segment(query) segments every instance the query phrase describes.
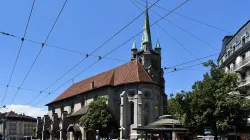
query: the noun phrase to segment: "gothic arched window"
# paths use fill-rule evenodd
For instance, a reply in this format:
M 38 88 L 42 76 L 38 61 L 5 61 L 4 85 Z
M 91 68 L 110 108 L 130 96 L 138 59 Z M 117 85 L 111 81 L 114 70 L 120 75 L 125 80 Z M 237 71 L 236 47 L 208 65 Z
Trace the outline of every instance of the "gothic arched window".
M 130 102 L 130 124 L 134 124 L 134 103 L 132 102 Z
M 144 125 L 148 125 L 149 121 L 149 114 L 150 116 L 149 108 L 149 104 L 147 103 L 145 103 L 144 108 Z

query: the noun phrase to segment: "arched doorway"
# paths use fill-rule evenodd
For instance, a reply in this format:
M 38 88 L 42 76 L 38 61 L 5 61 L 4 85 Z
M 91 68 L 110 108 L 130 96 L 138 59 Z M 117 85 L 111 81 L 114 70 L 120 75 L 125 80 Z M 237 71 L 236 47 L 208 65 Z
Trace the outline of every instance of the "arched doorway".
M 80 125 L 76 124 L 71 124 L 68 126 L 67 133 L 67 139 L 70 140 L 81 140 L 82 138 L 82 134 L 80 130 Z

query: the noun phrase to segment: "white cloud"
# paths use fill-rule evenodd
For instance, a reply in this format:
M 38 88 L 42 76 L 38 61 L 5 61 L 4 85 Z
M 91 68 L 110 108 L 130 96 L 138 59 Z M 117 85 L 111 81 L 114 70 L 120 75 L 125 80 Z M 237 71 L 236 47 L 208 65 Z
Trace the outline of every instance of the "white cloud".
M 22 114 L 23 113 L 28 116 L 31 116 L 36 118 L 37 117 L 42 117 L 48 113 L 48 111 L 42 108 L 39 108 L 26 105 L 11 105 L 10 109 L 8 104 L 6 107 L 7 108 L 0 108 L 0 112 L 6 112 L 13 111 L 19 114 Z

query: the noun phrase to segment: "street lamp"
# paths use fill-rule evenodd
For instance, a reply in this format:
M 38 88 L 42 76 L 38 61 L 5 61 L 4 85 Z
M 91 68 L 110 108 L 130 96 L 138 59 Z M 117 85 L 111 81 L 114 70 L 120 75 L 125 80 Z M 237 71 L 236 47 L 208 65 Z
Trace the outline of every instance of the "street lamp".
M 96 130 L 96 140 L 99 140 L 99 130 Z
M 123 136 L 123 132 L 125 129 L 122 125 L 119 129 L 121 133 L 120 132 L 121 138 L 120 138 L 121 140 Z

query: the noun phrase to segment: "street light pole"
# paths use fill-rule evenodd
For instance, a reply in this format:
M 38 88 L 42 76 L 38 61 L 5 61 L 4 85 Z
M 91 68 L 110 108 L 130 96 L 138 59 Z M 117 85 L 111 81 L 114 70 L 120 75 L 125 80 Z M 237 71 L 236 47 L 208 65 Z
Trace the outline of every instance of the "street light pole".
M 123 137 L 123 132 L 125 129 L 122 125 L 119 129 L 121 132 L 121 138 L 120 139 L 124 138 Z
M 99 130 L 96 130 L 96 140 L 99 140 Z

